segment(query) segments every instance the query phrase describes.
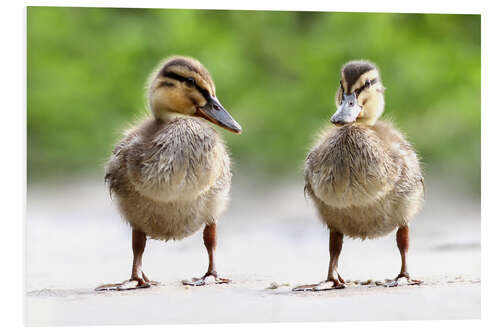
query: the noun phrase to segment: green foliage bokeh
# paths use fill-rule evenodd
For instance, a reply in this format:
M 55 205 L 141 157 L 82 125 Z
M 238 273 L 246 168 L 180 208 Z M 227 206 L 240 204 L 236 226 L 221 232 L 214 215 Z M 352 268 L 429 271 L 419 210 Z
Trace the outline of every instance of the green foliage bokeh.
M 162 58 L 174 54 L 188 55 L 199 59 L 211 72 L 217 86 L 217 97 L 245 129 L 241 136 L 221 131 L 228 143 L 239 170 L 251 170 L 270 175 L 296 175 L 317 130 L 326 124 L 335 110 L 334 97 L 342 64 L 353 59 L 369 59 L 379 65 L 386 90 L 386 116 L 392 119 L 417 147 L 427 168 L 459 182 L 477 193 L 480 183 L 480 15 L 468 15 L 291 12 L 141 9 L 29 7 L 27 17 L 27 90 L 28 180 L 32 180 L 54 175 L 78 173 L 101 168 L 123 128 L 145 113 L 144 85 L 149 73 Z

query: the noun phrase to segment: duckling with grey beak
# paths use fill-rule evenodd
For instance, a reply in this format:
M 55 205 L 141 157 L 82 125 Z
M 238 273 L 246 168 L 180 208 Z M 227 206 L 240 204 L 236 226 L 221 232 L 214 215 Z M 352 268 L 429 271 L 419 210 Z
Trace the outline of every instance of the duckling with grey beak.
M 401 133 L 390 122 L 378 120 L 384 110 L 384 90 L 377 67 L 369 61 L 351 61 L 342 67 L 340 84 L 336 96 L 337 109 L 330 120 L 335 126 L 330 126 L 322 132 L 306 158 L 304 171 L 306 195 L 313 201 L 321 221 L 329 228 L 330 234 L 329 248 L 330 261 L 326 280 L 316 284 L 297 286 L 294 291 L 339 289 L 345 287 L 345 282 L 338 272 L 338 266 L 344 236 L 362 239 L 372 239 L 386 235 L 396 230 L 396 241 L 401 257 L 401 269 L 395 279 L 388 279 L 383 285 L 390 287 L 398 286 L 403 278 L 410 284 L 418 284 L 422 282 L 410 278 L 407 265 L 407 254 L 409 247 L 409 225 L 422 207 L 424 190 L 423 178 L 418 157 L 414 149 Z
M 224 141 L 208 123 L 213 123 L 234 133 L 241 133 L 242 128 L 225 109 L 216 97 L 215 86 L 210 74 L 201 63 L 193 58 L 175 56 L 162 61 L 150 76 L 147 92 L 150 111 L 153 115 L 126 130 L 124 137 L 116 146 L 106 167 L 105 180 L 123 218 L 132 227 L 132 243 L 133 257 L 131 278 L 121 283 L 107 284 L 97 287 L 97 291 L 146 288 L 157 283 L 147 277 L 142 268 L 142 260 L 147 238 L 162 240 L 179 240 L 189 236 L 203 228 L 203 238 L 209 261 L 207 272 L 201 277 L 183 281 L 185 285 L 198 286 L 205 285 L 210 277 L 217 283 L 229 283 L 229 279 L 220 277 L 215 268 L 216 224 L 227 205 L 232 176 L 230 159 Z

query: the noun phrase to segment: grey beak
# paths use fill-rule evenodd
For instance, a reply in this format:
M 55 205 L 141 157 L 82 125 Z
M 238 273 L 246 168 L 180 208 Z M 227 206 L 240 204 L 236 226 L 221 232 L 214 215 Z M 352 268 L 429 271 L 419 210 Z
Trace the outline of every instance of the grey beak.
M 361 111 L 361 107 L 359 105 L 357 101 L 356 95 L 357 94 L 353 93 L 349 95 L 345 94 L 343 96 L 343 101 L 335 113 L 331 118 L 330 121 L 337 126 L 341 126 L 349 124 L 354 123 L 356 119 Z
M 242 128 L 232 117 L 225 109 L 221 104 L 216 97 L 210 97 L 207 103 L 203 107 L 199 109 L 201 112 L 203 117 L 208 120 L 226 129 L 235 133 L 242 133 Z

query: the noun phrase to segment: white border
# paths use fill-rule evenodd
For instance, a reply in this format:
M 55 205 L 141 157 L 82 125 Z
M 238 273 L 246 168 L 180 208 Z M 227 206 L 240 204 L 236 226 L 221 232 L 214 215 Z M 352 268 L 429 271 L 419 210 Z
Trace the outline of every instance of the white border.
M 469 13 L 482 14 L 482 181 L 482 260 L 483 320 L 479 321 L 347 322 L 297 324 L 293 323 L 276 324 L 153 326 L 143 326 L 140 330 L 155 331 L 173 330 L 180 332 L 192 332 L 201 330 L 211 332 L 248 332 L 257 330 L 272 331 L 278 330 L 300 332 L 311 329 L 320 332 L 331 332 L 332 330 L 397 332 L 448 331 L 488 331 L 498 327 L 499 270 L 498 266 L 499 242 L 497 238 L 500 233 L 497 195 L 500 184 L 498 173 L 500 145 L 498 125 L 500 121 L 500 110 L 498 106 L 499 64 L 500 57 L 498 44 L 499 16 L 493 2 L 481 1 L 419 1 L 415 2 L 363 0 L 331 2 L 311 0 L 305 1 L 254 1 L 236 4 L 232 1 L 213 0 L 209 2 L 203 1 L 78 1 L 29 1 L 4 4 L 1 11 L 2 37 L 2 123 L 1 138 L 2 145 L 1 174 L 6 183 L 0 192 L 2 205 L 2 229 L 1 233 L 2 275 L 2 327 L 18 327 L 22 326 L 23 252 L 23 232 L 25 204 L 26 123 L 25 58 L 26 21 L 25 6 L 29 5 L 158 8 L 189 8 L 334 11 L 449 13 Z M 128 332 L 140 329 L 133 326 L 111 326 L 105 327 L 91 327 L 92 330 Z M 40 328 L 49 332 L 56 328 Z M 88 329 L 89 326 L 69 329 Z

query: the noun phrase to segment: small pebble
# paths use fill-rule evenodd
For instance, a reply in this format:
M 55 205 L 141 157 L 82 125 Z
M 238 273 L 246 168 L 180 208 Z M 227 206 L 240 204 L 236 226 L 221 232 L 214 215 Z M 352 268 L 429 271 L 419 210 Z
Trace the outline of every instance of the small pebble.
M 361 282 L 361 285 L 368 285 L 372 283 L 372 281 L 373 280 L 369 279 L 363 282 Z
M 273 282 L 265 289 L 276 289 L 283 286 L 290 286 L 290 284 L 288 283 L 278 284 L 277 282 Z
M 279 286 L 276 282 L 272 282 L 266 289 L 277 289 Z

